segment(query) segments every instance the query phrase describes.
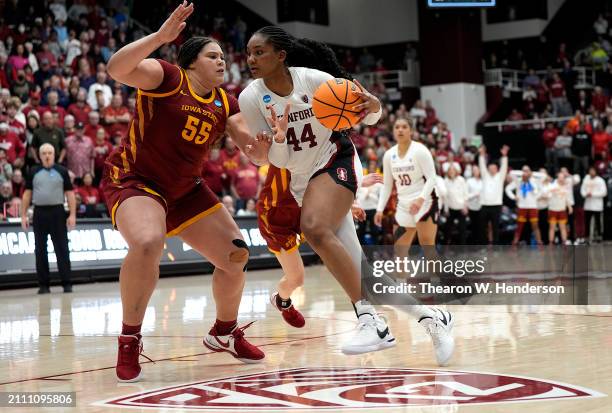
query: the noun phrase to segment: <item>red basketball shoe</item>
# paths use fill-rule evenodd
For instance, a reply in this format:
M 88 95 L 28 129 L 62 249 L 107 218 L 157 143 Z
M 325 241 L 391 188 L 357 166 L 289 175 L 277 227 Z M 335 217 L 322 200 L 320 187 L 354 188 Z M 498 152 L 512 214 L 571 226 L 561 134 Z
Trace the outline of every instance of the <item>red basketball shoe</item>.
M 305 324 L 305 320 L 301 313 L 292 305 L 290 307 L 286 308 L 279 307 L 277 303 L 277 297 L 280 293 L 276 292 L 271 296 L 271 301 L 272 305 L 280 311 L 284 320 L 290 325 L 297 328 L 302 328 Z
M 265 359 L 265 354 L 259 348 L 248 342 L 244 336 L 244 330 L 254 323 L 254 321 L 240 327 L 236 327 L 230 334 L 224 335 L 219 335 L 213 325 L 207 336 L 203 339 L 203 344 L 209 349 L 216 352 L 227 352 L 237 359 L 245 363 L 257 363 Z
M 120 335 L 118 338 L 118 355 L 116 367 L 116 374 L 119 382 L 138 382 L 142 377 L 141 367 L 139 363 L 139 356 L 141 355 L 150 361 L 153 362 L 150 358 L 143 354 L 142 355 L 143 347 L 140 333 L 135 335 Z

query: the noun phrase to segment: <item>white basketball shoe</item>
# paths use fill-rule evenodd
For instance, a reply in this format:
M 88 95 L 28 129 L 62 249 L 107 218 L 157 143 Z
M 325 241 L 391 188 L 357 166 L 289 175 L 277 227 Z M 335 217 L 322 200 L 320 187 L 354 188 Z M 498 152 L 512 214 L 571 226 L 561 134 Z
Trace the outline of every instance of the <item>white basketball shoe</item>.
M 373 306 L 368 303 L 360 302 L 355 304 L 355 310 L 359 321 L 358 330 L 352 338 L 341 347 L 344 354 L 351 355 L 377 351 L 395 346 L 396 342 L 388 327 L 386 320 L 377 314 Z
M 432 308 L 434 315 L 421 317 L 418 322 L 423 326 L 432 339 L 437 361 L 440 366 L 447 366 L 453 354 L 455 345 L 452 330 L 454 323 L 454 318 L 450 312 L 436 308 Z

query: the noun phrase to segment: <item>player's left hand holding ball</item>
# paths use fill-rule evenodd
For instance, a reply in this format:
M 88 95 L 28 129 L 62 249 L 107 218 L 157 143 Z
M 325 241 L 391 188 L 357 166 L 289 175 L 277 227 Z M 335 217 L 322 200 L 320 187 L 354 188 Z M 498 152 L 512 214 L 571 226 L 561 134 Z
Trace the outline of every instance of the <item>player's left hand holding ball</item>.
M 364 101 L 357 105 L 353 106 L 351 110 L 360 112 L 360 118 L 362 119 L 371 113 L 375 113 L 381 110 L 381 103 L 379 99 L 375 96 L 366 90 L 357 79 L 353 79 L 353 81 L 360 89 L 360 91 L 354 91 L 353 93 L 359 96 Z

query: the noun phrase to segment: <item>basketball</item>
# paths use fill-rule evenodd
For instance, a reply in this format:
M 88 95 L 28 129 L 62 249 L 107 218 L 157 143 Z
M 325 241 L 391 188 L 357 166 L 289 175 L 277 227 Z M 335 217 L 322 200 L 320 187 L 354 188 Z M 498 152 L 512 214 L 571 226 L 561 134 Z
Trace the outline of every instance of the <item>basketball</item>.
M 319 122 L 326 127 L 333 130 L 338 131 L 350 128 L 359 122 L 359 111 L 352 110 L 353 106 L 362 103 L 362 98 L 353 92 L 360 90 L 352 81 L 345 79 L 335 78 L 321 84 L 314 93 L 312 107 L 315 115 Z

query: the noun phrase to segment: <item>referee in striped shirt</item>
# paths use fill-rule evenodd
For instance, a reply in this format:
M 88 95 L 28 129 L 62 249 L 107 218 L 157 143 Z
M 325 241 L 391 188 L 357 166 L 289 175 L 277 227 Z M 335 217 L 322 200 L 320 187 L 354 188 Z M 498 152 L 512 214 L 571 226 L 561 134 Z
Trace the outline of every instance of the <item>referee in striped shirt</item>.
M 27 212 L 31 202 L 34 206 L 33 221 L 32 225 L 35 236 L 35 244 L 36 266 L 39 284 L 39 294 L 49 293 L 50 278 L 47 251 L 47 239 L 50 234 L 54 247 L 58 269 L 63 286 L 64 292 L 72 292 L 71 275 L 67 230 L 74 228 L 76 219 L 76 200 L 66 167 L 55 164 L 55 149 L 51 144 L 45 143 L 39 147 L 39 155 L 41 164 L 34 167 L 26 182 L 26 189 L 23 195 L 22 204 L 22 226 L 24 230 L 28 228 L 28 221 Z M 64 197 L 68 199 L 69 213 L 68 217 L 64 208 Z

